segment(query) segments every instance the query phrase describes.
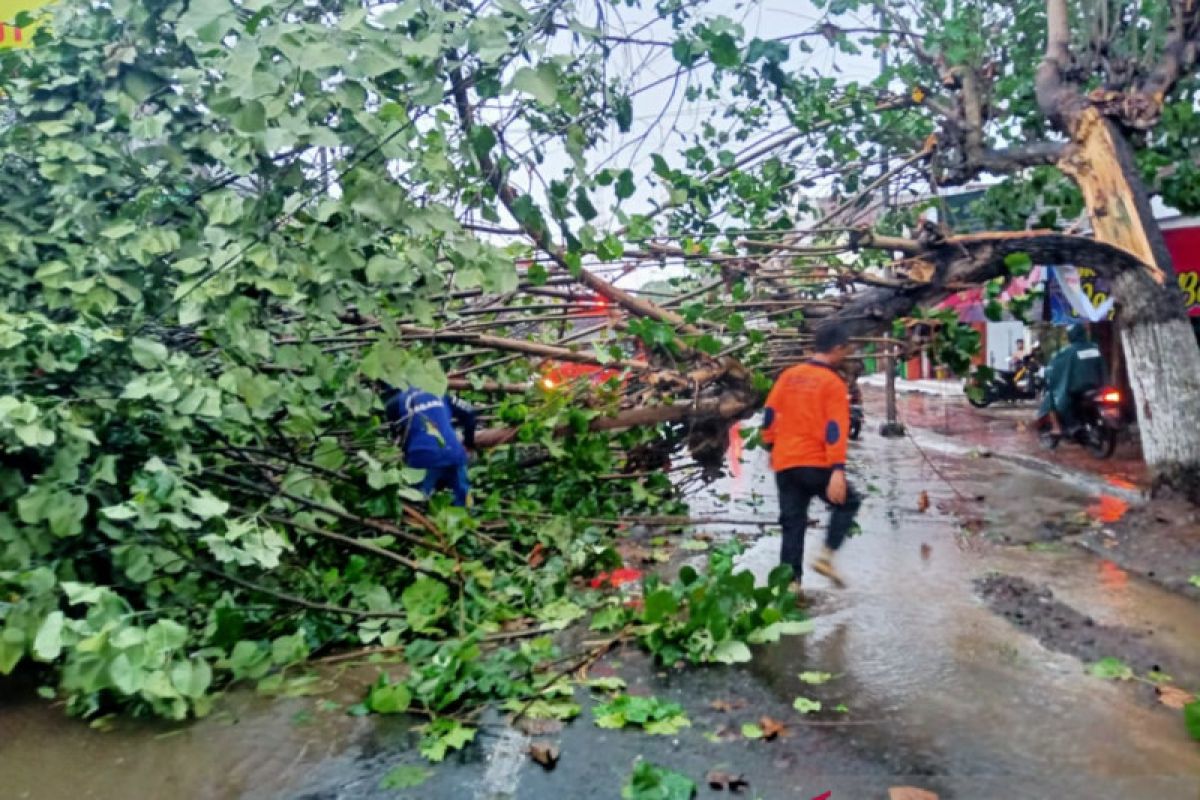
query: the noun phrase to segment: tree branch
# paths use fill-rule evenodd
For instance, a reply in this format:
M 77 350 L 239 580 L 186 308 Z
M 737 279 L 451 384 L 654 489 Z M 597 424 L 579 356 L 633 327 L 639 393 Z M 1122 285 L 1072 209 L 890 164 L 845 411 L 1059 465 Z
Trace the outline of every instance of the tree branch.
M 1172 0 L 1173 18 L 1159 62 L 1138 88 L 1130 94 L 1122 119 L 1125 124 L 1138 129 L 1148 129 L 1158 122 L 1166 96 L 1177 83 L 1194 69 L 1200 49 L 1200 4 L 1193 0 Z
M 1061 128 L 1065 129 L 1070 108 L 1079 98 L 1079 88 L 1065 79 L 1065 72 L 1071 61 L 1071 55 L 1069 47 L 1070 32 L 1067 0 L 1046 0 L 1047 32 L 1047 42 L 1045 55 L 1037 71 L 1035 85 L 1038 104 L 1044 115 Z
M 977 285 L 1009 274 L 1005 259 L 1012 254 L 1026 254 L 1036 264 L 1070 264 L 1094 269 L 1102 277 L 1112 279 L 1131 270 L 1147 270 L 1146 265 L 1125 250 L 1090 238 L 1042 231 L 1003 233 L 990 233 L 953 237 L 924 253 L 922 257 L 936 265 L 937 278 L 929 283 L 917 284 L 905 289 L 880 288 L 862 292 L 844 307 L 823 319 L 819 325 L 843 324 L 852 337 L 869 336 L 887 328 L 894 319 L 906 316 L 919 306 L 927 306 L 944 300 L 964 285 Z
M 638 316 L 650 318 L 670 325 L 684 333 L 697 335 L 702 332 L 678 315 L 640 298 L 602 279 L 587 269 L 573 270 L 566 260 L 563 251 L 551 240 L 546 230 L 525 223 L 517 211 L 520 198 L 514 188 L 507 181 L 498 166 L 487 152 L 476 154 L 482 173 L 508 211 L 537 246 L 551 257 L 560 269 L 571 274 L 578 272 L 578 279 L 591 290 Z M 460 68 L 451 72 L 452 91 L 462 131 L 469 138 L 475 127 L 474 115 L 468 94 L 467 82 Z

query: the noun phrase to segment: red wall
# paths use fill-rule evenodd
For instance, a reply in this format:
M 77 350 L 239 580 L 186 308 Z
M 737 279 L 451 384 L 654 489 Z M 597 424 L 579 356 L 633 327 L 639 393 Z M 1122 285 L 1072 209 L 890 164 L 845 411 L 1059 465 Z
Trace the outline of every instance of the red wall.
M 1200 226 L 1190 226 L 1163 230 L 1165 242 L 1172 258 L 1179 283 L 1185 294 L 1185 300 L 1189 306 L 1189 314 L 1194 317 L 1200 317 Z

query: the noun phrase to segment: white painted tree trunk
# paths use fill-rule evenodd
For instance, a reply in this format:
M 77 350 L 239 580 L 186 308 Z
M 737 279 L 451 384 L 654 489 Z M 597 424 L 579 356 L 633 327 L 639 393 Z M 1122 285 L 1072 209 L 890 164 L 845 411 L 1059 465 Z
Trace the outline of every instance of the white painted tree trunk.
M 1185 318 L 1176 317 L 1160 321 L 1144 321 L 1123 327 L 1122 341 L 1137 410 L 1142 445 L 1146 461 L 1158 478 L 1190 494 L 1200 493 L 1200 486 L 1187 486 L 1188 482 L 1200 481 L 1196 467 L 1200 464 L 1200 354 L 1190 322 Z

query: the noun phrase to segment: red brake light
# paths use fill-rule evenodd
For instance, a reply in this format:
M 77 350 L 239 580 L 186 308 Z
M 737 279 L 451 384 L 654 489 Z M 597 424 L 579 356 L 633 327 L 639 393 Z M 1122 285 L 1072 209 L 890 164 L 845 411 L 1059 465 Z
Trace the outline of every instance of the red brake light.
M 1102 393 L 1101 401 L 1108 404 L 1119 404 L 1121 401 L 1121 395 L 1119 391 L 1114 389 L 1115 390 L 1108 390 Z

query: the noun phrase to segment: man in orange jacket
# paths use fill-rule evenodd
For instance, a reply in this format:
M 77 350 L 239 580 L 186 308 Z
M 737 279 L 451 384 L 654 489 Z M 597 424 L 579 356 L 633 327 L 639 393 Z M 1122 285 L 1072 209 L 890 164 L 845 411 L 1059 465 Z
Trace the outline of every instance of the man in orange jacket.
M 813 569 L 840 587 L 846 585 L 833 564 L 834 556 L 849 532 L 862 501 L 861 497 L 847 482 L 845 472 L 850 411 L 848 388 L 836 369 L 849 352 L 847 330 L 835 324 L 819 327 L 816 336 L 816 353 L 809 361 L 783 371 L 767 398 L 762 437 L 771 452 L 771 465 L 776 475 L 783 538 L 780 562 L 793 567 L 796 583 L 800 583 L 809 505 L 813 497 L 820 496 L 832 509 L 823 552 L 812 564 Z

